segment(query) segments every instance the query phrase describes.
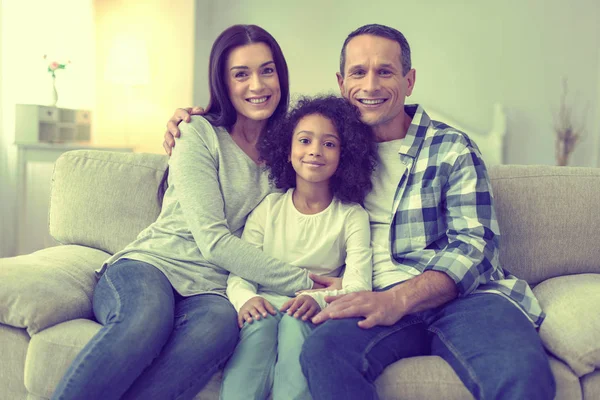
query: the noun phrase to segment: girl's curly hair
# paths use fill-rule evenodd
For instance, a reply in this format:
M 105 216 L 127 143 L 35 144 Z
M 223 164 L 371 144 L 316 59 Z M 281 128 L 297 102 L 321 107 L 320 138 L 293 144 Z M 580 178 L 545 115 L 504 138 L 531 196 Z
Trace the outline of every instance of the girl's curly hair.
M 319 114 L 330 120 L 336 129 L 341 139 L 340 161 L 336 171 L 330 180 L 330 187 L 333 195 L 343 202 L 352 202 L 362 204 L 367 193 L 372 189 L 371 174 L 376 164 L 377 156 L 377 151 L 373 133 L 370 127 L 361 122 L 358 109 L 342 98 L 329 95 L 328 96 L 302 97 L 286 117 L 279 120 L 265 133 L 259 145 L 260 156 L 270 170 L 269 178 L 277 188 L 286 190 L 296 186 L 296 174 L 289 160 L 294 129 L 302 118 L 309 115 Z

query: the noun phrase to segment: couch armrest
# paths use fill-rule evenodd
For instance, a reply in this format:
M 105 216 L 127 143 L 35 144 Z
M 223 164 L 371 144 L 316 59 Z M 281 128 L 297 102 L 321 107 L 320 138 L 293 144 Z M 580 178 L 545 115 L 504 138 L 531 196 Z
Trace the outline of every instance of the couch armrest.
M 540 336 L 546 348 L 569 366 L 580 377 L 595 370 L 600 368 L 600 307 L 600 274 L 581 274 L 554 278 L 543 282 L 533 289 L 534 292 L 546 314 L 546 318 L 540 328 Z
M 97 280 L 95 272 L 110 255 L 100 250 L 74 245 L 47 248 L 28 255 L 0 259 L 0 323 L 20 328 L 26 328 L 30 335 L 59 323 L 78 318 L 92 318 L 92 295 Z

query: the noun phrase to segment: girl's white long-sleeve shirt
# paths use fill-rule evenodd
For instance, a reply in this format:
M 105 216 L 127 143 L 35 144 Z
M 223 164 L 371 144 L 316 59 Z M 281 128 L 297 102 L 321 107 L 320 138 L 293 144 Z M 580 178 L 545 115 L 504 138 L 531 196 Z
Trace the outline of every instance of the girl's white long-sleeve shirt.
M 270 194 L 258 205 L 248 217 L 242 236 L 243 240 L 263 250 L 267 255 L 293 265 L 301 266 L 316 274 L 334 276 L 338 276 L 345 264 L 342 289 L 307 293 L 317 301 L 322 309 L 327 305 L 323 298 L 328 295 L 338 295 L 352 292 L 372 289 L 372 253 L 370 245 L 370 228 L 368 213 L 359 204 L 345 204 L 335 198 L 326 209 L 316 214 L 307 215 L 298 211 L 292 201 L 293 188 L 286 192 Z M 263 297 L 277 308 L 290 298 L 274 292 L 267 287 L 243 278 L 232 273 L 227 280 L 227 295 L 237 311 L 250 299 L 258 295 Z

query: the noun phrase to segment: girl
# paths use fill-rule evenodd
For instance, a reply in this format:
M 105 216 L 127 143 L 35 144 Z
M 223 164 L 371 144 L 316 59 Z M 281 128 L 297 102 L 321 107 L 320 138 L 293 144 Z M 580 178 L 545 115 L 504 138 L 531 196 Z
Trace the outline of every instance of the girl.
M 227 278 L 230 271 L 242 277 L 250 278 L 274 291 L 289 295 L 312 286 L 307 270 L 273 258 L 239 238 L 248 214 L 271 190 L 268 177 L 260 164 L 256 143 L 272 122 L 286 113 L 289 97 L 287 64 L 279 46 L 271 35 L 258 26 L 236 25 L 225 30 L 216 40 L 211 49 L 209 70 L 210 100 L 205 117 L 193 117 L 191 123 L 180 126 L 185 133 L 178 141 L 169 162 L 168 184 L 157 221 L 140 233 L 135 241 L 105 262 L 93 298 L 93 311 L 102 327 L 75 359 L 56 389 L 52 399 L 192 399 L 232 353 L 239 336 L 235 311 L 225 296 Z
M 308 320 L 326 306 L 324 295 L 336 295 L 363 290 L 371 290 L 371 258 L 369 217 L 361 205 L 371 186 L 370 176 L 375 164 L 376 149 L 370 128 L 360 122 L 357 110 L 343 99 L 332 96 L 302 99 L 283 122 L 268 132 L 261 146 L 261 154 L 270 170 L 270 177 L 277 187 L 287 191 L 269 195 L 249 216 L 242 238 L 271 256 L 292 264 L 305 266 L 313 273 L 337 276 L 344 265 L 343 290 L 312 292 L 292 298 L 277 293 L 254 279 L 246 279 L 231 273 L 227 283 L 227 295 L 238 312 L 238 322 L 241 329 L 240 342 L 225 369 L 221 395 L 222 399 L 265 399 L 272 389 L 273 400 L 310 398 L 307 385 L 300 368 L 299 357 L 303 341 L 314 327 Z

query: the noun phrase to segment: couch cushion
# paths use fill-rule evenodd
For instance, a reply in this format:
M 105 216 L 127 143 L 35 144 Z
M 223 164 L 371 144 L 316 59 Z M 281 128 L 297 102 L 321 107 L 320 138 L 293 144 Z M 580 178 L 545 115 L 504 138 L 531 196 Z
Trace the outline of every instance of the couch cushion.
M 0 324 L 0 399 L 24 399 L 27 394 L 24 385 L 24 368 L 26 356 L 30 338 L 26 331 L 22 329 Z
M 546 318 L 540 328 L 540 337 L 548 350 L 566 363 L 580 377 L 591 372 L 600 367 L 600 302 L 600 274 L 581 274 L 554 278 L 543 282 L 534 288 L 534 292 L 546 314 Z
M 441 358 L 437 356 L 424 356 L 420 357 L 413 357 L 401 360 L 387 367 L 375 382 L 380 399 L 388 400 L 397 399 L 438 399 L 453 400 L 472 399 L 473 397 L 460 380 L 452 368 Z
M 517 276 L 535 284 L 549 278 L 569 274 L 595 272 L 600 273 L 600 233 L 598 229 L 600 225 L 600 213 L 598 213 L 597 197 L 600 192 L 600 168 L 504 165 L 491 167 L 489 171 L 494 193 L 496 210 L 501 234 L 500 245 L 500 259 L 502 266 Z
M 30 393 L 41 398 L 49 398 L 64 373 L 72 361 L 89 340 L 97 333 L 101 326 L 91 320 L 79 319 L 59 324 L 32 336 L 25 366 L 25 385 Z M 449 365 L 439 357 L 435 356 L 406 358 L 388 366 L 376 381 L 377 389 L 380 397 L 385 400 L 406 399 L 432 399 L 436 398 L 448 400 L 455 399 L 467 399 L 472 397 Z M 567 366 L 557 359 L 550 357 L 550 364 L 557 383 L 557 393 L 556 400 L 572 400 L 581 398 L 581 388 L 578 379 Z M 223 372 L 218 371 L 200 393 L 195 396 L 193 400 L 207 400 L 218 399 Z M 595 390 L 595 382 L 590 381 L 590 390 Z
M 131 153 L 123 153 L 93 150 L 78 150 L 65 153 L 56 161 L 51 194 L 49 219 L 51 235 L 59 242 L 65 244 L 77 244 L 102 250 L 112 254 L 120 250 L 135 239 L 140 232 L 156 220 L 160 210 L 160 206 L 157 200 L 157 189 L 167 164 L 167 156 L 155 154 Z
M 424 356 L 404 359 L 388 366 L 376 381 L 378 394 L 382 400 L 401 400 L 440 399 L 448 400 L 453 399 L 460 400 L 473 398 L 469 392 L 449 365 L 441 358 L 437 356 Z M 555 400 L 570 400 L 581 399 L 581 389 L 579 380 L 565 364 L 550 356 L 550 364 L 556 383 L 556 395 Z
M 25 256 L 0 259 L 0 323 L 20 328 L 26 328 L 30 335 L 55 324 L 77 318 L 92 318 L 91 300 L 96 280 L 94 271 L 110 256 L 102 251 L 81 246 L 69 245 L 48 248 Z
M 25 365 L 25 386 L 30 393 L 38 397 L 50 398 L 58 383 L 73 360 L 82 349 L 100 329 L 101 325 L 93 321 L 85 319 L 77 319 L 62 323 L 41 331 L 31 337 Z
M 59 381 L 77 355 L 89 341 L 101 328 L 101 324 L 85 319 L 76 319 L 46 329 L 32 336 L 25 365 L 25 386 L 31 395 L 41 398 L 50 398 Z M 193 398 L 197 400 L 210 400 L 219 398 L 222 371 L 219 370 L 201 391 Z
M 584 399 L 600 399 L 600 370 L 599 370 L 592 373 L 581 378 L 581 385 L 583 389 L 583 393 Z
M 582 390 L 579 378 L 574 373 L 568 366 L 561 361 L 549 354 L 549 359 L 551 370 L 552 370 L 556 385 L 556 394 L 553 400 L 576 400 L 582 398 Z

